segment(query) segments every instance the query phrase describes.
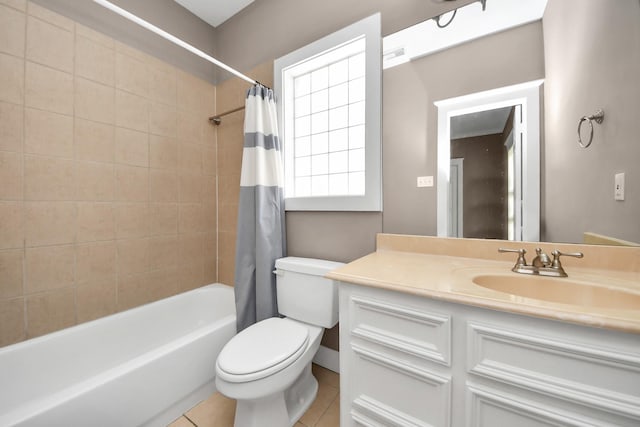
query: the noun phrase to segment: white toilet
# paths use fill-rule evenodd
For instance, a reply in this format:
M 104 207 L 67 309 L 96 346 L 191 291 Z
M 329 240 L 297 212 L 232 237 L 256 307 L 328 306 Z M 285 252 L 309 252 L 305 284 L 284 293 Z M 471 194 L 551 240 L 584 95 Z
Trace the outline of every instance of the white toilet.
M 278 310 L 286 318 L 270 318 L 259 322 L 243 330 L 229 341 L 219 354 L 216 364 L 216 387 L 223 394 L 237 401 L 234 427 L 292 427 L 315 399 L 318 384 L 311 372 L 311 362 L 319 347 L 324 329 L 333 327 L 338 321 L 338 286 L 336 282 L 322 277 L 328 272 L 345 264 L 334 262 L 307 258 L 288 257 L 275 260 Z

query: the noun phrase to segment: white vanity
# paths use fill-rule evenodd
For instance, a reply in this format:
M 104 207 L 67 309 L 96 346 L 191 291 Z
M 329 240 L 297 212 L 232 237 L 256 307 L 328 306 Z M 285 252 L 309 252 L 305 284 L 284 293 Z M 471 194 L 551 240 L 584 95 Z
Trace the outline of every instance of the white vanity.
M 501 292 L 472 283 L 475 277 L 510 278 L 519 285 L 520 275 L 509 272 L 514 260 L 496 254 L 498 245 L 525 246 L 530 254 L 537 245 L 575 251 L 575 245 L 530 244 L 385 235 L 378 235 L 378 251 L 329 274 L 340 281 L 341 426 L 363 425 L 368 426 L 640 426 L 640 248 L 625 249 L 584 247 L 586 259 L 567 261 L 565 266 L 573 285 L 596 283 L 606 277 L 608 285 L 589 296 L 575 296 L 580 305 L 567 304 L 563 293 L 549 290 L 546 301 Z M 620 271 L 617 264 L 630 265 L 629 271 Z M 561 279 L 552 279 L 554 288 L 562 285 Z M 603 270 L 603 266 L 613 266 L 616 270 Z

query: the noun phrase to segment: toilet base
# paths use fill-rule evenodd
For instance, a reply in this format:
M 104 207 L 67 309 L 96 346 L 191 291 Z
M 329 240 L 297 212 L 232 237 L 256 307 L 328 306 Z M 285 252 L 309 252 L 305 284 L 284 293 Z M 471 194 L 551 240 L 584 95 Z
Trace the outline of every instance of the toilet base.
M 273 394 L 261 399 L 249 400 L 237 400 L 234 427 L 262 427 L 267 425 L 271 427 L 292 427 L 302 416 L 316 397 L 318 389 L 318 384 L 311 371 L 311 364 L 309 363 L 300 375 L 290 387 L 284 391 Z

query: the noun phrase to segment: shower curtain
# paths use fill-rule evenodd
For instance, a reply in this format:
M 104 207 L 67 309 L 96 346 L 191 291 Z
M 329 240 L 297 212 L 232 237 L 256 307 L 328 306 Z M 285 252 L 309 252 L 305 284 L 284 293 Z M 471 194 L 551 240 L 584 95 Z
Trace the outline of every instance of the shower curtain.
M 284 256 L 286 252 L 285 225 L 284 218 L 283 172 L 280 143 L 278 133 L 275 100 L 273 90 L 257 84 L 248 91 L 245 103 L 244 142 L 242 163 L 236 247 L 235 290 L 238 332 L 261 320 L 278 315 L 276 295 L 274 268 L 275 260 Z

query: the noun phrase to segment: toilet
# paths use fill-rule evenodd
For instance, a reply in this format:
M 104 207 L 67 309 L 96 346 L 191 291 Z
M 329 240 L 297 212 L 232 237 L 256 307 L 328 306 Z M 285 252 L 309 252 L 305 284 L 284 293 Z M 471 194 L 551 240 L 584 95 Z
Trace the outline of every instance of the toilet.
M 275 267 L 278 309 L 283 318 L 276 317 L 263 320 L 245 329 L 232 338 L 221 351 L 216 362 L 216 385 L 219 392 L 237 401 L 234 427 L 292 427 L 314 401 L 319 385 L 311 373 L 311 362 L 319 347 L 324 329 L 333 327 L 338 321 L 338 282 L 322 277 L 328 272 L 345 264 L 323 260 L 294 257 L 287 257 L 276 260 Z

